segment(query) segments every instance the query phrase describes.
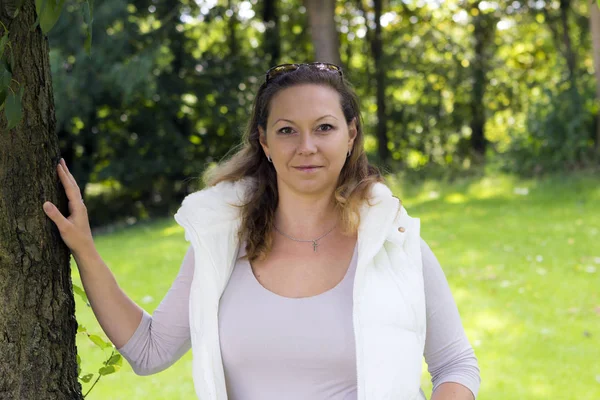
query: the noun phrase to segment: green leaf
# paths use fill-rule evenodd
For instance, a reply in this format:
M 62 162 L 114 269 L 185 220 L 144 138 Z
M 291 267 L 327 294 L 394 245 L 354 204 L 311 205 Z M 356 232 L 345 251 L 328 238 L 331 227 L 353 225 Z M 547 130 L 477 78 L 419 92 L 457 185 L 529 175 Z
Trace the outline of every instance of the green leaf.
M 86 33 L 86 39 L 84 44 L 84 48 L 88 56 L 92 55 L 91 54 L 92 34 L 92 30 L 90 25 L 88 25 L 88 29 Z
M 48 0 L 42 0 L 40 1 L 38 6 L 38 1 L 36 0 L 36 13 L 37 17 L 35 21 L 33 26 L 31 28 L 32 33 L 37 27 L 40 24 L 41 16 L 46 7 L 47 3 Z
M 112 344 L 109 343 L 105 341 L 100 337 L 97 335 L 91 334 L 93 335 L 88 335 L 88 338 L 95 344 L 99 347 L 99 348 L 104 349 L 112 347 Z
M 114 365 L 122 366 L 122 357 L 120 354 L 116 354 L 111 357 L 110 358 L 106 363 L 107 366 Z
M 101 376 L 103 376 L 111 374 L 117 372 L 120 368 L 120 366 L 116 365 L 109 365 L 111 366 L 106 366 L 99 369 L 98 371 Z
M 5 89 L 0 89 L 0 110 L 2 110 L 7 94 L 7 90 Z
M 24 0 L 16 0 L 16 9 L 12 17 L 13 19 L 17 17 L 19 14 L 21 9 L 24 2 Z
M 78 353 L 77 356 L 77 374 L 79 375 L 81 372 L 81 358 Z
M 94 375 L 93 373 L 89 373 L 80 378 L 84 383 L 86 383 L 90 382 Z
M 83 325 L 79 324 L 78 325 L 77 333 L 86 332 L 87 332 L 87 330 Z
M 22 118 L 22 106 L 21 102 L 23 93 L 23 88 L 22 86 L 20 92 L 17 94 L 10 90 L 7 92 L 8 94 L 6 101 L 5 108 L 5 114 L 8 121 L 8 129 L 12 129 L 18 125 Z
M 75 284 L 73 284 L 73 292 L 79 296 L 84 302 L 89 305 L 89 301 L 85 292 L 81 287 Z
M 60 16 L 65 0 L 36 0 L 36 11 L 38 15 L 39 23 L 44 34 L 48 34 L 55 24 Z

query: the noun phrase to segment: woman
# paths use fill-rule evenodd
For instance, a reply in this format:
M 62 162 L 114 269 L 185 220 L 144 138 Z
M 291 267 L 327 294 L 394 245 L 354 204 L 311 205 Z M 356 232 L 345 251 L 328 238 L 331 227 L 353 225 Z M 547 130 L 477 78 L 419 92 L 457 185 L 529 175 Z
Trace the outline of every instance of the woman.
M 194 384 L 201 400 L 292 399 L 425 399 L 420 386 L 422 355 L 426 358 L 434 386 L 432 400 L 474 400 L 480 384 L 477 360 L 463 330 L 457 309 L 444 275 L 433 253 L 420 238 L 418 220 L 410 218 L 366 159 L 358 102 L 339 67 L 327 63 L 281 65 L 270 69 L 257 94 L 242 149 L 209 176 L 207 189 L 188 195 L 175 217 L 191 243 L 176 281 L 151 317 L 123 293 L 95 249 L 80 191 L 63 160 L 57 168 L 69 199 L 70 217 L 66 220 L 54 206 L 46 202 L 47 215 L 56 223 L 66 244 L 71 248 L 92 308 L 107 336 L 140 375 L 164 370 L 192 347 Z

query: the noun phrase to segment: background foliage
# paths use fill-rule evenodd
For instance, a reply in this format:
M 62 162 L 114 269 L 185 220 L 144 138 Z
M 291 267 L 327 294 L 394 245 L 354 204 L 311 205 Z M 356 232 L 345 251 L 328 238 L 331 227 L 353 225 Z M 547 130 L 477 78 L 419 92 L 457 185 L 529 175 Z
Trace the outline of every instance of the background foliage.
M 383 47 L 380 64 L 376 66 L 371 48 L 375 26 L 374 1 L 337 2 L 335 20 L 340 38 L 340 55 L 345 71 L 361 97 L 368 136 L 366 146 L 373 161 L 392 171 L 409 171 L 421 175 L 453 176 L 481 171 L 481 166 L 529 175 L 598 165 L 596 118 L 598 111 L 589 25 L 590 3 L 584 0 L 556 1 L 385 1 L 380 22 Z M 274 63 L 312 61 L 313 45 L 308 31 L 307 10 L 299 0 L 259 1 L 121 1 L 111 0 L 95 5 L 91 56 L 86 53 L 85 2 L 67 1 L 62 15 L 49 36 L 59 135 L 65 158 L 86 191 L 95 227 L 119 220 L 133 221 L 171 212 L 186 194 L 200 186 L 198 178 L 209 164 L 222 159 L 239 143 L 253 97 L 266 69 Z M 375 74 L 379 66 L 385 72 L 385 120 L 378 118 Z M 377 149 L 377 123 L 384 125 L 387 154 Z
M 485 1 L 479 0 L 330 0 L 336 8 L 331 20 L 339 40 L 339 58 L 363 105 L 369 158 L 389 172 L 395 189 L 436 232 L 424 233 L 444 265 L 465 320 L 467 331 L 480 355 L 486 398 L 593 398 L 600 397 L 597 342 L 598 320 L 598 254 L 592 252 L 599 227 L 597 171 L 600 153 L 599 65 L 593 63 L 600 50 L 600 38 L 592 38 L 594 0 Z M 316 2 L 296 0 L 108 0 L 94 5 L 92 0 L 37 0 L 40 27 L 49 35 L 58 133 L 62 153 L 85 193 L 93 227 L 170 215 L 186 194 L 201 187 L 198 177 L 209 166 L 227 156 L 238 145 L 256 89 L 268 67 L 279 63 L 312 61 L 320 38 L 311 37 L 309 15 Z M 100 238 L 99 243 L 129 293 L 141 304 L 157 305 L 150 293 L 165 293 L 169 282 L 158 262 L 173 276 L 174 254 L 182 254 L 180 232 L 169 222 Z M 85 306 L 86 296 L 79 287 L 79 347 L 84 355 L 80 378 L 89 391 L 102 375 L 107 382 L 127 383 L 132 371 L 111 375 L 122 367 L 122 359 L 102 336 Z M 188 355 L 164 377 L 153 377 L 148 391 L 135 384 L 117 395 L 109 385 L 90 393 L 93 398 L 178 397 L 192 396 Z M 11 127 L 19 122 L 24 85 L 12 78 L 12 47 L 6 26 L 0 26 L 0 108 Z M 491 171 L 515 173 L 525 180 L 474 178 L 463 179 L 464 175 L 483 175 Z M 452 187 L 433 187 L 423 182 L 432 177 L 454 179 Z M 111 250 L 113 240 L 118 248 L 134 248 L 146 255 Z M 150 269 L 146 282 L 137 280 L 141 268 Z M 526 180 L 550 173 L 561 178 Z M 562 171 L 592 171 L 561 177 Z M 461 242 L 453 240 L 461 224 Z M 18 0 L 4 2 L 12 7 Z

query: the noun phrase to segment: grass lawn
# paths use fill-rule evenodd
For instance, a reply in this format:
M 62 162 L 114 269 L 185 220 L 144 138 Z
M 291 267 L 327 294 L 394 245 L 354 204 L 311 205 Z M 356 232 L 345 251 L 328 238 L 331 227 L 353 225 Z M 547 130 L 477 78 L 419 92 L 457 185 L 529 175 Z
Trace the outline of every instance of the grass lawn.
M 518 180 L 510 177 L 497 177 L 455 182 L 451 185 L 434 182 L 404 185 L 393 179 L 389 182 L 412 216 L 421 218 L 422 237 L 427 241 L 441 262 L 460 310 L 464 326 L 478 357 L 482 375 L 482 387 L 478 398 L 483 400 L 528 399 L 559 399 L 600 400 L 600 177 L 588 172 L 576 175 L 556 176 L 537 181 Z M 163 220 L 96 237 L 97 247 L 125 291 L 147 311 L 152 312 L 168 289 L 177 272 L 187 247 L 182 230 L 173 220 Z M 137 377 L 127 364 L 116 374 L 103 377 L 87 398 L 94 400 L 127 399 L 194 399 L 191 371 L 191 351 L 165 372 L 147 377 Z M 84 373 L 96 371 L 111 350 L 100 350 L 80 334 L 77 340 Z M 87 329 L 104 337 L 89 308 L 77 298 L 77 318 Z M 428 374 L 424 368 L 423 386 L 429 398 L 431 390 Z M 74 283 L 81 284 L 75 267 L 73 274 Z M 91 384 L 84 384 L 84 392 Z

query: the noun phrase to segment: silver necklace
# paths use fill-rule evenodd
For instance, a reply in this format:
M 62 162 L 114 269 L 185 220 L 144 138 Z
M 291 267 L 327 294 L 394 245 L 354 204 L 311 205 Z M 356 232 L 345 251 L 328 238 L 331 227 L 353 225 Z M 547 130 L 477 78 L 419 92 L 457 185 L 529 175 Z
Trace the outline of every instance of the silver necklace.
M 317 247 L 319 246 L 318 241 L 322 239 L 330 233 L 336 228 L 337 224 L 327 232 L 321 236 L 315 239 L 311 240 L 303 240 L 297 239 L 286 234 L 281 231 L 274 225 L 275 230 L 285 237 L 294 241 L 308 243 L 312 243 L 314 252 L 317 252 Z

